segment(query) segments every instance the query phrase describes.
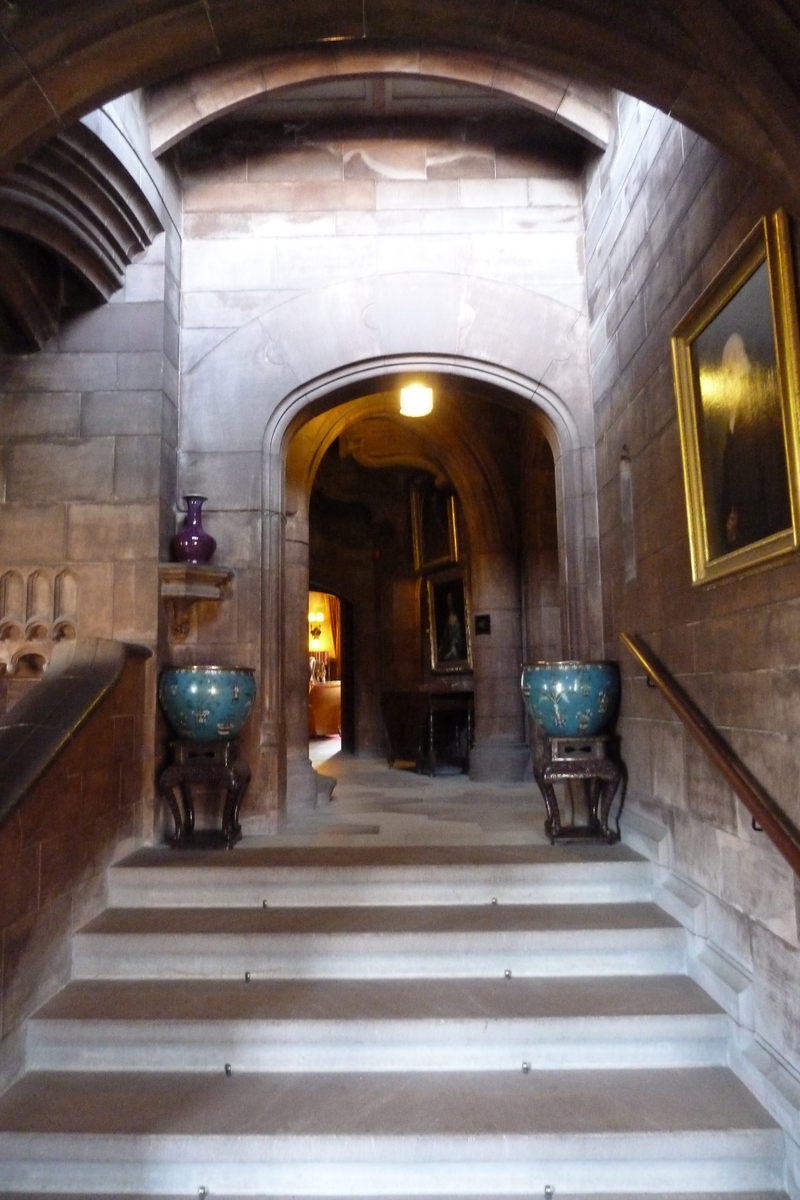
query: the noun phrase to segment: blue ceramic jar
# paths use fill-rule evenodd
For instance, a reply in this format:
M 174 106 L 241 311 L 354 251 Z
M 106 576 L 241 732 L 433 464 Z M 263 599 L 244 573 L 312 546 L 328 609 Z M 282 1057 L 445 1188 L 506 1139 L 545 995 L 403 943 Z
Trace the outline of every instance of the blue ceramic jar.
M 229 739 L 237 736 L 251 711 L 255 696 L 254 669 L 213 666 L 167 667 L 161 674 L 159 685 L 159 699 L 163 710 L 175 733 L 182 738 L 197 740 Z
M 610 731 L 617 714 L 620 691 L 619 665 L 612 661 L 565 661 L 523 664 L 521 684 L 523 696 L 528 713 L 544 730 L 547 735 L 555 737 L 585 737 L 598 736 Z

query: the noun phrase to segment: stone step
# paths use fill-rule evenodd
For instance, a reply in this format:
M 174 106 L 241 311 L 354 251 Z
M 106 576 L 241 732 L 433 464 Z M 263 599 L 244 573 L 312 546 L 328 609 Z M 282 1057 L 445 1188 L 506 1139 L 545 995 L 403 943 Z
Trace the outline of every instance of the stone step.
M 116 1200 L 119 1194 L 78 1192 L 68 1193 L 14 1192 L 15 1200 L 39 1200 L 46 1195 L 48 1200 Z M 723 1192 L 647 1192 L 647 1200 L 730 1200 L 732 1193 L 727 1189 Z M 753 1191 L 735 1192 L 736 1200 L 790 1200 L 784 1191 Z M 415 1196 L 413 1200 L 464 1200 L 450 1193 L 434 1195 L 427 1192 Z M 158 1195 L 139 1192 L 126 1195 L 127 1200 L 169 1200 L 165 1193 Z M 226 1200 L 267 1200 L 267 1194 L 262 1192 L 245 1195 L 225 1194 Z M 638 1191 L 634 1193 L 615 1190 L 613 1194 L 614 1200 L 642 1200 L 642 1194 Z M 471 1195 L 469 1200 L 511 1200 L 510 1194 L 500 1195 L 496 1192 L 491 1194 Z M 580 1193 L 580 1200 L 610 1200 L 607 1193 Z M 553 1200 L 578 1200 L 578 1193 L 565 1193 L 560 1191 L 557 1196 L 553 1192 Z M 297 1196 L 270 1196 L 268 1200 L 297 1200 Z M 379 1200 L 406 1200 L 398 1195 L 390 1196 L 381 1196 Z M 318 1195 L 306 1196 L 303 1200 L 328 1200 Z M 377 1194 L 361 1197 L 360 1200 L 378 1200 Z M 539 1197 L 539 1193 L 526 1191 L 525 1196 Z
M 725 1065 L 727 1058 L 728 1019 L 689 978 L 657 976 L 627 979 L 312 981 L 74 983 L 48 1003 L 28 1025 L 25 1065 L 32 1070 L 221 1071 L 226 1063 L 235 1071 L 519 1070 L 527 1062 L 531 1070 Z
M 596 1071 L 346 1074 L 137 1074 L 29 1073 L 0 1099 L 0 1193 L 30 1192 L 56 1185 L 61 1192 L 154 1193 L 281 1196 L 542 1195 L 546 1183 L 562 1194 L 678 1192 L 780 1192 L 783 1185 L 783 1134 L 734 1076 L 723 1068 L 655 1071 Z
M 652 903 L 600 905 L 484 905 L 478 906 L 207 909 L 108 909 L 73 938 L 73 977 L 77 979 L 238 978 L 385 978 L 502 978 L 506 976 L 558 976 L 678 974 L 685 969 L 685 933 L 676 921 Z
M 574 904 L 645 901 L 652 899 L 651 865 L 624 846 L 589 846 L 580 853 L 567 847 L 555 857 L 551 847 L 524 846 L 488 847 L 258 848 L 238 849 L 226 856 L 202 850 L 176 853 L 160 848 L 141 850 L 109 871 L 109 903 L 117 907 L 257 907 L 266 900 L 269 906 L 446 905 L 501 903 L 526 904 Z

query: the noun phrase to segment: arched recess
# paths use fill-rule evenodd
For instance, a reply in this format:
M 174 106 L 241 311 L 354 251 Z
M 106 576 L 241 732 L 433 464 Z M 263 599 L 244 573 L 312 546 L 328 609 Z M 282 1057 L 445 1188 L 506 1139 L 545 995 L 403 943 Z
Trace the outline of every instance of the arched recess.
M 568 73 L 546 70 L 509 57 L 499 68 L 494 55 L 409 47 L 402 51 L 347 44 L 322 51 L 318 49 L 265 56 L 208 67 L 151 89 L 148 95 L 148 124 L 153 154 L 160 155 L 196 130 L 239 107 L 288 88 L 331 79 L 339 80 L 367 75 L 417 77 L 452 83 L 465 83 L 517 101 L 523 106 L 580 134 L 596 148 L 606 149 L 612 131 L 610 90 L 594 87 Z
M 506 479 L 479 428 L 471 424 L 469 392 L 441 374 L 432 380 L 437 395 L 433 411 L 424 421 L 410 421 L 399 414 L 396 391 L 381 392 L 337 405 L 306 422 L 293 436 L 288 447 L 286 473 L 286 539 L 289 550 L 285 567 L 286 665 L 284 708 L 287 719 L 287 753 L 304 772 L 307 753 L 302 640 L 306 634 L 301 620 L 292 621 L 308 584 L 310 527 L 308 503 L 313 482 L 324 455 L 336 439 L 345 443 L 361 467 L 403 467 L 431 471 L 454 486 L 460 500 L 460 514 L 469 547 L 469 576 L 472 599 L 477 611 L 494 611 L 494 638 L 473 643 L 476 745 L 471 758 L 472 777 L 498 777 L 498 754 L 515 761 L 505 766 L 505 774 L 521 775 L 526 757 L 518 686 L 519 664 L 522 651 L 517 514 Z M 362 640 L 361 669 L 371 663 L 369 694 L 359 686 L 362 744 L 374 753 L 382 751 L 379 674 L 374 647 L 379 643 L 372 602 L 374 575 L 371 563 L 366 576 L 360 576 L 359 593 L 350 597 L 357 603 Z M 303 792 L 295 770 L 290 795 Z
M 287 612 L 304 608 L 299 599 L 308 586 L 307 507 L 311 483 L 320 459 L 339 431 L 371 410 L 381 412 L 373 397 L 411 373 L 454 377 L 490 385 L 509 394 L 509 405 L 529 405 L 553 453 L 557 496 L 564 646 L 574 655 L 599 653 L 603 643 L 597 605 L 592 605 L 589 592 L 599 593 L 597 526 L 585 498 L 594 496 L 594 478 L 584 477 L 592 469 L 590 456 L 582 454 L 578 428 L 566 405 L 547 387 L 508 369 L 482 362 L 450 356 L 408 355 L 361 362 L 336 370 L 288 394 L 272 414 L 265 429 L 262 447 L 262 593 L 261 722 L 262 788 L 282 806 L 287 792 L 287 770 L 293 799 L 313 802 L 315 783 L 302 737 L 292 735 L 305 726 L 303 681 L 291 677 L 286 662 L 303 659 L 303 621 L 288 624 Z M 481 495 L 487 514 L 479 518 L 480 503 L 472 506 L 470 536 L 488 574 L 508 548 L 509 529 L 504 530 L 503 490 L 463 429 L 459 438 L 464 448 L 445 456 L 454 483 L 474 488 L 476 478 L 486 480 Z M 292 462 L 287 464 L 290 442 L 299 431 Z M 477 472 L 466 467 L 463 455 L 477 459 Z M 302 521 L 305 525 L 305 575 L 302 557 Z M 299 531 L 297 543 L 289 536 Z M 286 559 L 289 545 L 293 561 Z

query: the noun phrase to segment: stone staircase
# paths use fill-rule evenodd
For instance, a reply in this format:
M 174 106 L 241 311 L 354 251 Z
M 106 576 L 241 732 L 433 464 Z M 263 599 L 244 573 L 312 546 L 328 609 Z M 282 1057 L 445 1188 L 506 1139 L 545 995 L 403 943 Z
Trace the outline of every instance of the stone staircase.
M 751 1197 L 783 1197 L 784 1135 L 727 1067 L 727 1017 L 686 975 L 684 930 L 652 901 L 650 866 L 626 847 L 454 846 L 271 848 L 242 845 L 229 854 L 143 850 L 109 871 L 109 907 L 73 938 L 73 981 L 28 1023 L 26 1073 L 0 1100 L 0 1193 L 17 1196 L 508 1197 Z

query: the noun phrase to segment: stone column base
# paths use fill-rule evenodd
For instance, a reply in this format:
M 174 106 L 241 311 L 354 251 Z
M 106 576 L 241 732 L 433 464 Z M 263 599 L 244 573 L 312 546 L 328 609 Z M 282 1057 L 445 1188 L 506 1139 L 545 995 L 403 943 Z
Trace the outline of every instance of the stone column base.
M 317 807 L 317 774 L 314 770 L 307 756 L 288 757 L 287 762 L 286 809 L 288 814 Z
M 469 768 L 470 780 L 492 782 L 523 782 L 530 755 L 529 748 L 524 742 L 499 744 L 481 743 L 474 745 L 470 751 Z
M 287 780 L 286 807 L 288 815 L 318 807 L 323 807 L 331 800 L 337 779 L 322 775 L 314 770 L 309 759 L 299 757 L 287 759 Z

